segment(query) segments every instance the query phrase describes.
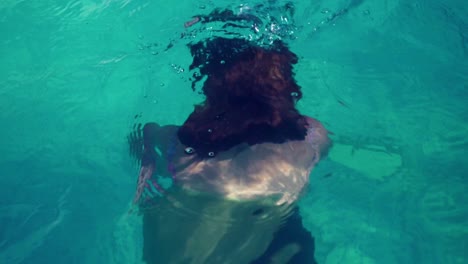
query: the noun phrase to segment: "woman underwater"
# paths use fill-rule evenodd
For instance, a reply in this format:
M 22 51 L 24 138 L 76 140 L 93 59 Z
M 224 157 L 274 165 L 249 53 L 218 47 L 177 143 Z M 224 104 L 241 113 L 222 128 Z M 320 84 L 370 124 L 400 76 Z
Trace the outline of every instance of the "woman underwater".
M 146 123 L 142 130 L 143 144 L 137 193 L 134 200 L 140 207 L 143 218 L 143 231 L 144 241 L 143 258 L 146 263 L 231 263 L 240 264 L 256 263 L 315 263 L 313 237 L 303 226 L 296 202 L 308 183 L 310 173 L 321 157 L 325 155 L 330 144 L 326 129 L 317 120 L 300 114 L 294 105 L 302 98 L 302 93 L 294 78 L 293 66 L 299 59 L 280 40 L 267 47 L 260 46 L 246 40 L 216 37 L 189 45 L 193 59 L 190 70 L 198 69 L 193 85 L 204 80 L 202 88 L 205 100 L 194 109 L 182 126 L 160 126 L 155 123 Z M 172 186 L 164 189 L 156 178 L 172 178 Z M 133 136 L 130 143 L 134 149 L 138 149 L 137 136 Z

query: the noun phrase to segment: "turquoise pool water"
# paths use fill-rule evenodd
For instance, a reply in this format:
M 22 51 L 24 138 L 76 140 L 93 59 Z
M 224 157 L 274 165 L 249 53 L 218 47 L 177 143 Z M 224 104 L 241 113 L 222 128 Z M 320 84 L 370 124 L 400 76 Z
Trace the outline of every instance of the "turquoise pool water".
M 141 263 L 141 219 L 127 214 L 135 187 L 136 167 L 128 155 L 126 137 L 139 114 L 138 122 L 157 121 L 163 124 L 181 124 L 201 97 L 190 89 L 188 66 L 191 60 L 186 43 L 215 33 L 209 29 L 181 38 L 184 23 L 196 14 L 206 14 L 215 7 L 229 7 L 239 11 L 239 5 L 252 6 L 254 2 L 214 1 L 145 1 L 118 0 L 36 1 L 4 0 L 0 2 L 0 154 L 0 263 Z M 319 118 L 333 134 L 334 146 L 329 155 L 312 174 L 310 190 L 300 203 L 304 222 L 316 238 L 316 257 L 319 263 L 468 263 L 468 178 L 468 66 L 467 53 L 468 31 L 468 6 L 465 1 L 334 0 L 330 1 L 296 1 L 294 18 L 282 24 L 291 49 L 301 57 L 296 76 L 305 94 L 299 105 L 301 112 Z M 280 6 L 282 1 L 265 1 L 265 5 Z

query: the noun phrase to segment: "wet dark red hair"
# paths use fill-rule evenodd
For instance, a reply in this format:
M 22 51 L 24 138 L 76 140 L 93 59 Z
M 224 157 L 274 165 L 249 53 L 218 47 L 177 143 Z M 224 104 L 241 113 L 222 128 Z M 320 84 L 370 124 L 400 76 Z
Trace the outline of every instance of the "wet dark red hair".
M 295 81 L 292 66 L 297 63 L 298 59 L 281 41 L 277 41 L 267 48 L 258 46 L 246 40 L 240 39 L 215 38 L 189 45 L 193 59 L 190 69 L 196 70 L 192 86 L 194 90 L 197 83 L 204 80 L 202 91 L 206 97 L 204 102 L 196 106 L 178 132 L 179 139 L 186 146 L 193 147 L 198 155 L 205 157 L 211 152 L 216 153 L 230 148 L 244 142 L 251 145 L 264 142 L 282 143 L 288 140 L 299 140 L 304 139 L 306 132 L 306 119 L 295 109 L 295 104 L 302 96 L 300 88 Z

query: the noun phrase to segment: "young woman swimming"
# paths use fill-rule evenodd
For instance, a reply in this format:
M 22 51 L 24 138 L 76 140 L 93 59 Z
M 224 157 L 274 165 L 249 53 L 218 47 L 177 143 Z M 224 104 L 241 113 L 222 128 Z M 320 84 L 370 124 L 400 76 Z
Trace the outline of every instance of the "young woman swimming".
M 205 100 L 194 109 L 182 126 L 160 126 L 155 123 L 147 123 L 142 130 L 143 137 L 142 160 L 137 192 L 134 201 L 142 207 L 144 246 L 143 260 L 147 263 L 246 263 L 315 263 L 313 255 L 314 246 L 311 234 L 303 227 L 296 203 L 308 183 L 311 171 L 327 150 L 330 144 L 326 129 L 317 120 L 300 114 L 294 105 L 302 98 L 302 93 L 294 78 L 293 66 L 299 59 L 280 40 L 267 47 L 262 47 L 243 39 L 213 38 L 190 45 L 193 61 L 189 69 L 198 71 L 194 74 L 193 88 L 197 82 L 204 81 L 202 88 Z M 156 174 L 174 180 L 170 188 L 162 188 L 155 178 Z

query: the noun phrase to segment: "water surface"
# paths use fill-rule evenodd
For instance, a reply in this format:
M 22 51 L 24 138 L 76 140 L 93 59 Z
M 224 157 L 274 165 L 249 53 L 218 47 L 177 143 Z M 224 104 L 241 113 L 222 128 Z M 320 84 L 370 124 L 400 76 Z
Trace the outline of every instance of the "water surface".
M 0 259 L 2 263 L 141 263 L 141 219 L 127 213 L 135 185 L 136 167 L 127 154 L 126 136 L 135 122 L 157 121 L 163 124 L 181 124 L 201 97 L 190 89 L 188 66 L 192 59 L 186 46 L 191 36 L 181 38 L 181 34 L 188 31 L 182 25 L 195 14 L 206 13 L 216 7 L 232 7 L 235 11 L 258 2 L 202 1 L 177 1 L 177 5 L 164 1 L 101 0 L 47 1 L 4 0 L 0 4 L 0 122 Z M 468 8 L 464 1 L 442 1 L 336 0 L 332 1 L 296 1 L 293 19 L 282 23 L 284 38 L 301 59 L 296 69 L 296 77 L 304 92 L 304 99 L 298 104 L 301 112 L 319 118 L 333 134 L 334 146 L 329 155 L 312 174 L 310 190 L 300 203 L 304 222 L 316 238 L 316 258 L 321 263 L 468 263 L 468 201 L 467 197 L 468 101 L 467 27 Z M 214 33 L 207 29 L 192 36 L 199 39 Z M 266 6 L 279 7 L 282 1 L 265 1 Z M 277 17 L 282 15 L 273 8 L 265 12 Z

